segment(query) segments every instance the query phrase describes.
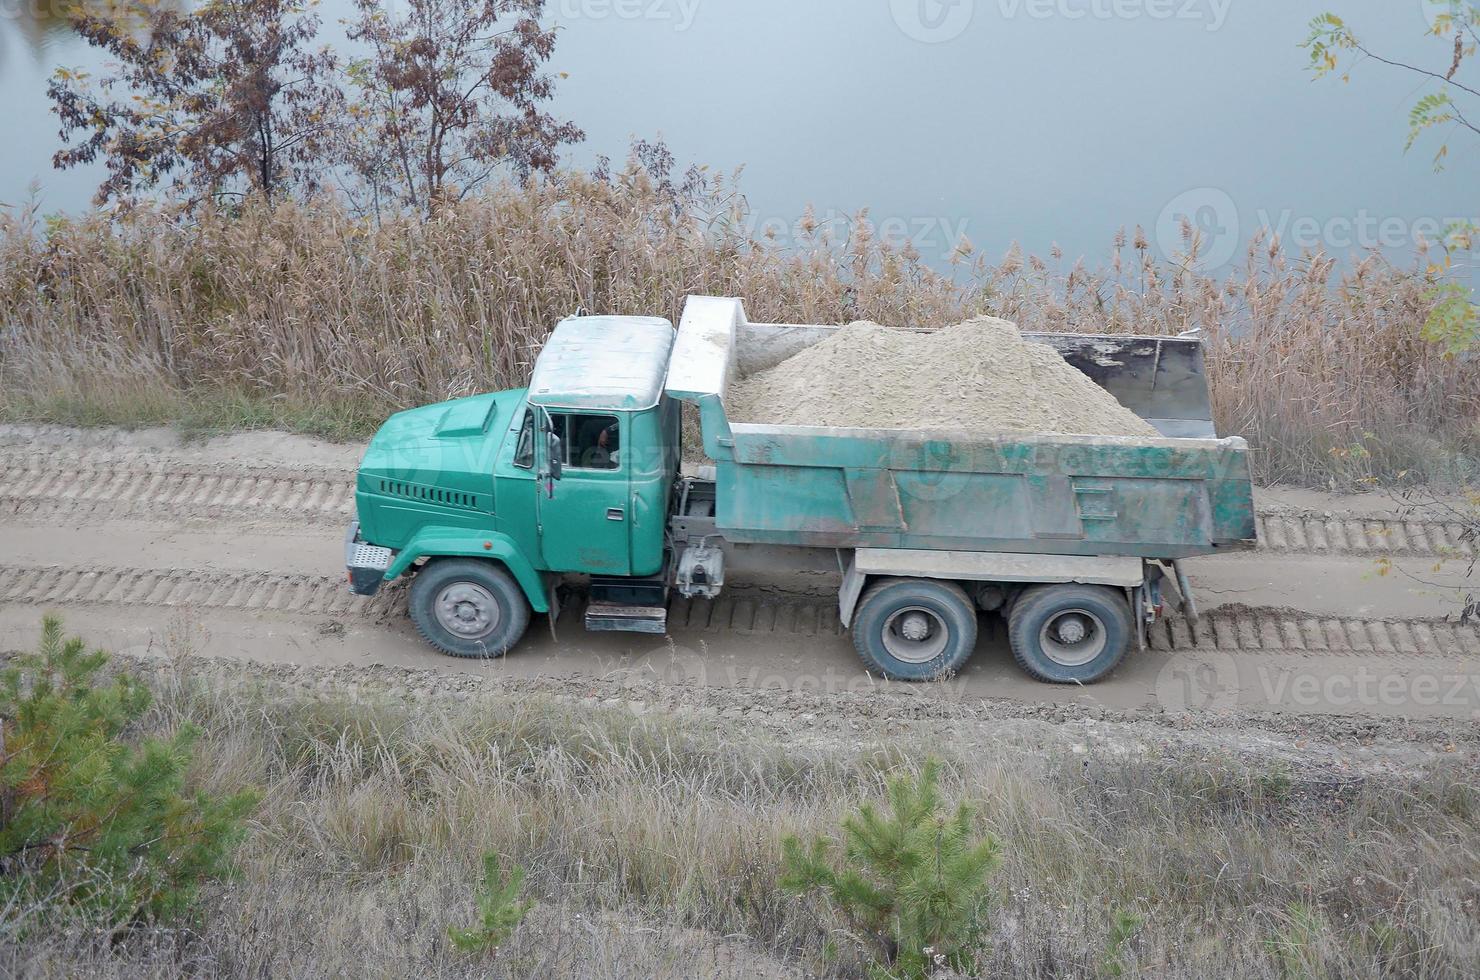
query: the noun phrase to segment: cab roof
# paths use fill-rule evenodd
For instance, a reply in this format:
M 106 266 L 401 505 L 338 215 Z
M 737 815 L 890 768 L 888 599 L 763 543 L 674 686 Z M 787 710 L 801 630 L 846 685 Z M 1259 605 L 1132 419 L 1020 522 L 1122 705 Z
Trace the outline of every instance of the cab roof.
M 669 320 L 653 317 L 609 316 L 569 317 L 558 324 L 538 357 L 529 387 L 529 403 L 542 407 L 619 411 L 641 411 L 655 406 L 661 398 L 675 335 Z

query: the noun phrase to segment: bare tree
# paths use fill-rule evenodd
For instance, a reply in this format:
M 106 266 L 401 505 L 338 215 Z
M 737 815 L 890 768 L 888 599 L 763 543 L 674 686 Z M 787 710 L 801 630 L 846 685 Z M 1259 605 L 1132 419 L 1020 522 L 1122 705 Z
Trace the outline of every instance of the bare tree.
M 541 70 L 554 50 L 556 32 L 539 24 L 545 0 L 406 0 L 407 13 L 399 18 L 388 14 L 378 0 L 356 0 L 359 16 L 349 29 L 350 40 L 365 45 L 370 54 L 349 64 L 346 73 L 352 84 L 346 162 L 372 194 L 426 212 L 466 196 L 504 167 L 520 178 L 555 167 L 560 146 L 581 140 L 585 134 L 573 123 L 559 120 L 540 108 L 554 93 L 554 78 Z
M 61 139 L 72 142 L 53 157 L 59 170 L 102 159 L 108 174 L 96 193 L 96 201 L 127 200 L 162 183 L 193 196 L 256 193 L 270 201 L 296 191 L 310 193 L 316 188 L 329 133 L 344 102 L 333 80 L 335 59 L 328 49 L 310 50 L 320 21 L 296 0 L 208 0 L 196 9 L 183 11 L 165 7 L 152 0 L 118 0 L 107 14 L 76 8 L 71 22 L 81 36 L 117 59 L 110 72 L 95 82 L 85 73 L 59 68 L 47 91 L 61 122 Z

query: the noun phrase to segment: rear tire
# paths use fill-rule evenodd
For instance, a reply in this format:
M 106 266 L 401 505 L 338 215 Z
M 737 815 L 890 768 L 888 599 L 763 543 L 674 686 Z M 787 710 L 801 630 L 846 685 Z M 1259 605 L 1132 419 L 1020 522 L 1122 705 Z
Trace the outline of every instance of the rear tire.
M 1122 592 L 1105 586 L 1067 584 L 1038 586 L 1024 591 L 1013 605 L 1007 621 L 1011 649 L 1020 668 L 1040 682 L 1089 684 L 1099 681 L 1113 671 L 1128 650 L 1135 629 L 1130 607 Z
M 523 637 L 531 616 L 530 606 L 522 591 L 506 570 L 490 562 L 474 559 L 439 559 L 428 564 L 414 577 L 409 596 L 409 614 L 423 638 L 441 652 L 460 658 L 489 659 L 501 657 Z
M 925 681 L 949 677 L 961 669 L 975 650 L 977 635 L 976 606 L 961 588 L 952 582 L 917 579 L 885 579 L 867 589 L 855 610 L 851 630 L 855 647 L 867 666 L 890 680 Z

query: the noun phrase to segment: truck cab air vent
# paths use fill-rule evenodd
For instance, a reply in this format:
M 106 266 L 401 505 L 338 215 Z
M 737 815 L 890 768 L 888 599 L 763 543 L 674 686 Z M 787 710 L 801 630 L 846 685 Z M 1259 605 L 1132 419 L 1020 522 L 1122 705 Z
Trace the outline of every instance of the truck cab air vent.
M 441 505 L 472 510 L 478 509 L 478 499 L 477 495 L 464 492 L 420 485 L 406 482 L 383 479 L 379 481 L 380 492 L 384 494 Z

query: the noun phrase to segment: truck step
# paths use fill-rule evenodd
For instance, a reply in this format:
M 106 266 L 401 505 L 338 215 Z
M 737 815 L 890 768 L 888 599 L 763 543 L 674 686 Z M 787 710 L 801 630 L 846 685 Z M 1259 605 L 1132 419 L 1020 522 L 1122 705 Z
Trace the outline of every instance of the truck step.
M 667 632 L 667 609 L 663 606 L 640 606 L 593 602 L 586 607 L 584 623 L 586 630 L 596 632 L 629 632 L 662 635 Z
M 663 605 L 668 599 L 668 569 L 666 557 L 664 567 L 657 575 L 642 577 L 622 577 L 592 576 L 588 592 L 591 603 L 627 607 L 644 607 Z

